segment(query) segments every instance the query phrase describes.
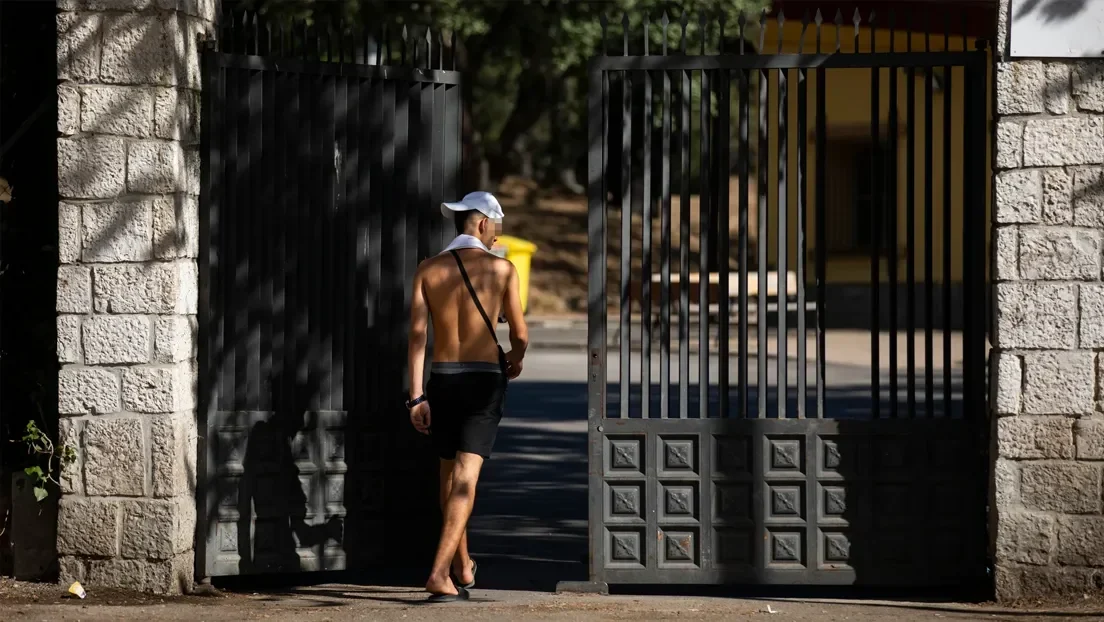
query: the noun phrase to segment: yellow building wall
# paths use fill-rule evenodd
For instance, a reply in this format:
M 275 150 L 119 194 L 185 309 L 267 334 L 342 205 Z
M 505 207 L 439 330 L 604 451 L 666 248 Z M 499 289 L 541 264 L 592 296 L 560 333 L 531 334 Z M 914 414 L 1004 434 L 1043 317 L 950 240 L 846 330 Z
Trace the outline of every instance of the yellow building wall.
M 944 144 L 943 115 L 945 91 L 933 91 L 932 164 L 929 178 L 925 156 L 925 74 L 916 69 L 915 86 L 914 246 L 916 283 L 925 283 L 925 194 L 928 183 L 932 186 L 933 226 L 933 283 L 943 282 L 944 226 Z M 871 69 L 835 69 L 826 71 L 826 115 L 828 138 L 827 158 L 831 158 L 831 136 L 845 136 L 871 140 Z M 952 103 L 951 186 L 951 282 L 962 281 L 964 160 L 963 127 L 964 68 L 953 68 L 950 81 Z M 908 172 L 908 74 L 906 69 L 897 69 L 897 258 L 897 282 L 906 283 L 907 258 Z M 797 252 L 798 142 L 798 70 L 788 71 L 787 260 L 787 270 L 796 271 Z M 807 168 L 807 274 L 809 283 L 815 282 L 816 207 L 816 71 L 808 69 L 806 150 Z M 778 103 L 777 72 L 773 72 L 769 85 L 769 121 L 770 135 L 768 196 L 770 208 L 768 251 L 772 265 L 777 267 L 778 235 Z M 870 253 L 848 257 L 830 252 L 826 267 L 828 283 L 870 283 Z M 991 141 L 985 139 L 980 156 L 984 158 L 985 178 L 971 181 L 984 187 L 984 205 L 969 206 L 983 214 L 978 226 L 984 238 L 977 241 L 989 247 Z M 887 134 L 891 93 L 888 69 L 880 69 L 879 134 L 884 138 Z M 784 51 L 795 50 L 801 31 L 800 23 L 786 24 Z M 890 51 L 889 32 L 880 31 L 875 44 L 878 52 Z M 845 41 L 842 54 L 854 52 L 853 26 L 844 30 L 851 35 Z M 925 34 L 912 34 L 914 51 L 924 50 Z M 869 31 L 860 31 L 860 52 L 869 52 Z M 897 32 L 896 49 L 902 52 L 907 44 L 906 33 Z M 986 128 L 990 127 L 990 88 L 986 84 Z M 932 37 L 931 51 L 943 50 L 942 36 Z M 883 261 L 881 281 L 889 282 L 889 262 Z M 769 42 L 778 40 L 772 24 L 765 39 Z M 960 49 L 961 39 L 951 38 L 952 51 Z M 834 34 L 827 28 L 824 40 L 834 42 Z M 812 33 L 806 33 L 806 52 L 812 41 Z M 753 190 L 750 205 L 757 205 Z M 730 205 L 739 209 L 735 196 Z M 985 264 L 988 277 L 988 251 Z

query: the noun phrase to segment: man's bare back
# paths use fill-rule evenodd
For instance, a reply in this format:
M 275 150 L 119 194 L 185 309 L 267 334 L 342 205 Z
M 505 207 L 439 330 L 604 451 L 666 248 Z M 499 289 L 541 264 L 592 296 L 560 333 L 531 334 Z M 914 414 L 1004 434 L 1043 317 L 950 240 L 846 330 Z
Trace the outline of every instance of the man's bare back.
M 422 286 L 431 317 L 434 339 L 432 361 L 437 362 L 499 362 L 497 348 L 463 281 L 459 268 L 451 254 L 443 254 L 425 260 L 419 268 Z M 505 306 L 504 301 L 512 280 L 517 278 L 512 262 L 478 249 L 463 249 L 458 252 L 483 307 L 489 318 L 498 318 Z

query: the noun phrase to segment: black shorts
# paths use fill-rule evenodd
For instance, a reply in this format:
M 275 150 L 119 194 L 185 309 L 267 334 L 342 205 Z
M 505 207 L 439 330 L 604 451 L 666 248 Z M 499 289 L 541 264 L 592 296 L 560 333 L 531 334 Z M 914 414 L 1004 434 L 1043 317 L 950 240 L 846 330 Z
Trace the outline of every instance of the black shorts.
M 506 377 L 497 363 L 475 362 L 455 362 L 451 363 L 433 363 L 426 393 L 431 409 L 430 435 L 436 452 L 441 459 L 452 460 L 458 451 L 476 454 L 486 459 L 490 457 L 503 411 L 506 388 Z

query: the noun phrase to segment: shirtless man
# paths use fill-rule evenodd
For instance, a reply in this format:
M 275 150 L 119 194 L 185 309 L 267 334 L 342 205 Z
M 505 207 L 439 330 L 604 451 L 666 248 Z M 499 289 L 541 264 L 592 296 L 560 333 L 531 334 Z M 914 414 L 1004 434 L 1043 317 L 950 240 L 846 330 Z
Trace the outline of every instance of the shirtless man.
M 484 461 L 490 457 L 502 413 L 507 381 L 520 375 L 528 338 L 520 300 L 518 276 L 512 263 L 490 253 L 503 212 L 496 198 L 487 192 L 473 192 L 458 203 L 443 203 L 441 212 L 454 219 L 458 236 L 442 253 L 422 261 L 413 279 L 408 359 L 410 398 L 407 404 L 414 427 L 430 437 L 440 460 L 440 501 L 444 520 L 436 557 L 426 587 L 432 603 L 467 599 L 475 582 L 476 564 L 468 554 L 466 526 L 472 511 L 477 481 Z M 511 351 L 505 354 L 498 343 L 491 319 L 504 314 L 509 324 Z M 434 336 L 431 376 L 423 394 L 423 374 L 428 325 L 431 317 Z

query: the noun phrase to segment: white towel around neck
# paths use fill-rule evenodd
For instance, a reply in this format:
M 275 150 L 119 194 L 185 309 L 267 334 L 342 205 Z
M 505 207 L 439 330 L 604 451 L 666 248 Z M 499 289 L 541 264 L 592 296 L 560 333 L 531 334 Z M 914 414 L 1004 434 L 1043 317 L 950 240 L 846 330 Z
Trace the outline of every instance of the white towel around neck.
M 476 237 L 468 234 L 460 234 L 440 253 L 444 254 L 454 250 L 473 248 L 482 250 L 486 252 L 490 252 L 488 248 Z

